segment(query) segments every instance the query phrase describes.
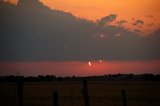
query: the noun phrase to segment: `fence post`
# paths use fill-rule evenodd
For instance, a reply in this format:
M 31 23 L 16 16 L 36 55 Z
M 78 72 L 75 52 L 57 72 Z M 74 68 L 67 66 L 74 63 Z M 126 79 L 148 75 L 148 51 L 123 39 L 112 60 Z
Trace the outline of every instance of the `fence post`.
M 23 80 L 21 78 L 18 82 L 18 100 L 19 106 L 23 106 Z
M 82 91 L 84 99 L 85 106 L 89 106 L 89 97 L 88 93 L 87 80 L 85 78 L 83 81 L 83 90 Z
M 121 91 L 122 95 L 123 106 L 127 106 L 127 105 L 126 92 L 123 90 Z
M 58 106 L 58 93 L 59 92 L 55 91 L 53 93 L 53 106 Z

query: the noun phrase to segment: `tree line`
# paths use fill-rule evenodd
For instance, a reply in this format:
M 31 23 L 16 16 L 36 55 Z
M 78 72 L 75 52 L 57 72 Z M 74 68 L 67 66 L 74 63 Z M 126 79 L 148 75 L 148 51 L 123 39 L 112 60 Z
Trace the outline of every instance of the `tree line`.
M 160 81 L 160 74 L 155 75 L 153 74 L 140 74 L 136 75 L 132 74 L 107 74 L 109 75 L 95 76 L 78 77 L 74 76 L 58 77 L 54 75 L 46 75 L 30 76 L 27 77 L 23 76 L 17 76 L 13 75 L 7 76 L 0 76 L 0 83 L 12 83 L 20 81 L 18 80 L 23 80 L 25 82 L 77 82 L 81 81 L 85 78 L 89 81 L 103 81 L 101 82 L 106 81 Z

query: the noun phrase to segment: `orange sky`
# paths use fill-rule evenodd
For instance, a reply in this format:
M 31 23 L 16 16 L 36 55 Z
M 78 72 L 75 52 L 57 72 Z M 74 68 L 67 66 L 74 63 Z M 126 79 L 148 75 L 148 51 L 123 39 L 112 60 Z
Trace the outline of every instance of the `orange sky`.
M 79 76 L 98 75 L 113 74 L 119 73 L 124 74 L 122 73 L 129 74 L 131 73 L 136 74 L 151 73 L 155 74 L 159 74 L 160 66 L 159 68 L 160 61 L 158 60 L 140 61 L 103 61 L 102 59 L 102 62 L 96 61 L 91 61 L 92 66 L 89 66 L 87 62 L 74 61 L 66 62 L 43 61 L 35 62 L 0 62 L 0 75 L 23 75 L 28 76 L 47 75 L 66 76 L 74 76 L 72 75 Z
M 70 12 L 74 15 L 83 18 L 87 18 L 85 19 L 96 21 L 96 20 L 101 18 L 112 13 L 112 14 L 116 14 L 118 15 L 117 20 L 127 20 L 128 22 L 126 26 L 127 28 L 134 29 L 134 28 L 132 25 L 132 19 L 139 19 L 144 21 L 146 23 L 139 29 L 142 30 L 144 34 L 153 32 L 159 28 L 160 28 L 160 8 L 159 3 L 160 5 L 160 0 L 39 0 L 41 1 L 46 5 L 53 9 L 64 10 L 62 11 Z M 18 1 L 16 0 L 10 0 L 8 1 L 14 2 Z M 153 17 L 146 17 L 149 15 L 153 15 Z M 148 24 L 152 25 L 150 26 L 146 25 Z
M 101 18 L 110 14 L 116 14 L 118 15 L 117 20 L 127 20 L 128 24 L 124 27 L 131 29 L 129 30 L 133 30 L 137 28 L 133 26 L 132 25 L 133 19 L 137 20 L 135 19 L 143 20 L 145 24 L 139 29 L 142 30 L 142 34 L 145 35 L 150 33 L 160 28 L 160 8 L 159 3 L 160 5 L 160 0 L 39 0 L 41 1 L 50 8 L 64 11 L 69 12 L 78 17 L 85 18 L 89 20 L 95 21 Z M 160 61 L 158 60 L 149 61 L 108 61 L 96 62 L 92 62 L 92 67 L 88 66 L 88 62 L 80 62 L 76 61 L 68 62 L 54 62 L 50 61 L 44 62 L 46 61 L 34 62 L 25 62 L 5 63 L 0 63 L 0 75 L 9 75 L 13 74 L 17 75 L 29 75 L 52 74 L 60 76 L 81 75 L 100 75 L 118 73 L 150 73 L 159 74 L 160 66 L 159 68 Z M 17 0 L 5 0 L 13 3 L 16 3 Z M 146 25 L 150 23 L 150 26 Z

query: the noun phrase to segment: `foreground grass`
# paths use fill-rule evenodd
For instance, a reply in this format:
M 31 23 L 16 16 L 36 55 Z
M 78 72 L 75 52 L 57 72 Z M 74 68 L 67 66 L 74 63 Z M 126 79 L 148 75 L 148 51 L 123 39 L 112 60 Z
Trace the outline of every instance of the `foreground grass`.
M 126 91 L 127 101 L 128 106 L 160 106 L 160 83 L 158 82 L 115 82 L 109 81 L 111 82 L 88 82 L 89 96 L 90 102 L 90 106 L 122 106 L 122 99 L 121 90 L 125 90 Z M 83 96 L 82 94 L 83 84 L 80 82 L 73 82 L 75 83 L 69 82 L 42 82 L 44 83 L 36 82 L 25 82 L 24 85 L 24 106 L 53 106 L 53 102 L 52 95 L 53 91 L 58 91 L 59 95 L 59 105 L 62 106 L 84 106 Z M 15 83 L 10 83 L 6 84 L 0 84 L 0 100 L 1 106 L 16 106 L 18 105 L 17 86 Z

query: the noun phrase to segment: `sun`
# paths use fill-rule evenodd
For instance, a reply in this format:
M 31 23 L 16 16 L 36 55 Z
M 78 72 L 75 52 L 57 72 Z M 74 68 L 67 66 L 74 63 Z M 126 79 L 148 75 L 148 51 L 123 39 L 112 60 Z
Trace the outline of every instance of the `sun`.
M 91 68 L 92 64 L 89 60 L 88 64 Z

